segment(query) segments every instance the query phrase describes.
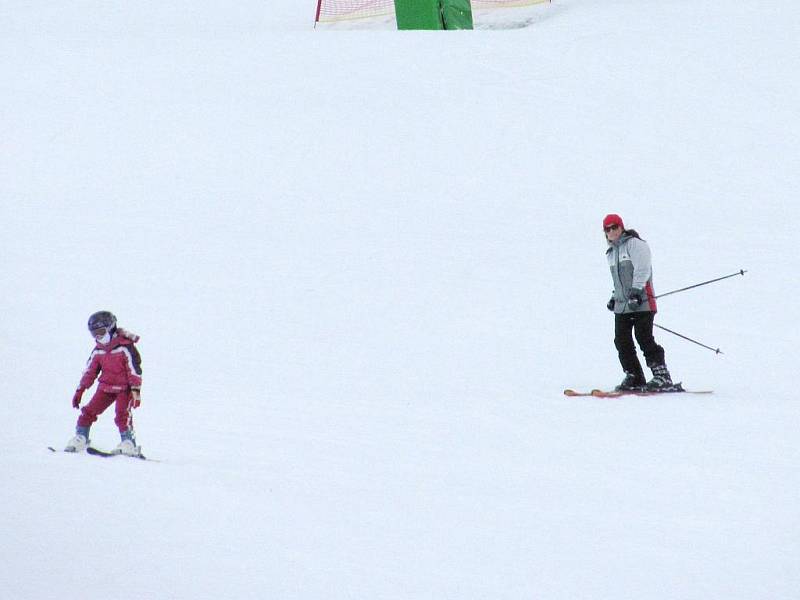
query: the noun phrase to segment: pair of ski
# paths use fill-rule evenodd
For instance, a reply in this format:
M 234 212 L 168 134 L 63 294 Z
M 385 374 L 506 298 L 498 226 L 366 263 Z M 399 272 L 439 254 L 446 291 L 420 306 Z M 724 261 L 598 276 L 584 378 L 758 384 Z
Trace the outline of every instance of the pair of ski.
M 89 446 L 85 448 L 85 453 L 91 455 L 106 458 L 120 456 L 127 456 L 130 458 L 136 458 L 142 460 L 157 462 L 156 460 L 145 457 L 144 455 L 140 453 L 136 455 L 127 455 L 115 452 L 110 452 Z M 51 446 L 47 448 L 52 452 L 60 452 Z M 65 450 L 64 452 L 71 453 Z
M 660 395 L 681 393 L 686 394 L 711 394 L 714 390 L 685 390 L 680 383 L 666 389 L 654 390 L 649 390 L 645 388 L 641 388 L 629 390 L 609 390 L 593 389 L 587 392 L 573 390 L 568 388 L 563 391 L 564 395 L 571 397 L 589 397 L 614 398 L 631 395 L 638 396 L 656 396 Z

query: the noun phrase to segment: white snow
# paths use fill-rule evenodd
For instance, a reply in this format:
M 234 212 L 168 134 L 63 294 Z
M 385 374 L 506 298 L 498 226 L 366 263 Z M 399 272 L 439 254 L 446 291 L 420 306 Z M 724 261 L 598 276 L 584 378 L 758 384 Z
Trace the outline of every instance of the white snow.
M 293 599 L 793 600 L 800 597 L 800 495 L 797 379 L 797 249 L 800 146 L 800 11 L 795 2 L 567 0 L 475 18 L 480 31 L 443 33 L 313 28 L 312 2 L 28 2 L 8 0 L 0 8 L 0 222 L 4 254 L 0 278 L 0 419 L 4 448 L 0 461 L 0 597 L 12 599 Z M 652 246 L 656 290 L 660 293 L 744 269 L 748 274 L 663 299 L 656 322 L 724 351 L 721 356 L 658 330 L 673 375 L 691 389 L 715 389 L 714 395 L 602 400 L 565 398 L 561 389 L 614 386 L 622 377 L 614 349 L 601 219 L 618 211 Z M 92 344 L 84 324 L 90 312 L 112 309 L 122 325 L 142 335 L 143 404 L 134 417 L 142 449 L 161 463 L 49 453 L 71 438 L 77 415 L 69 403 Z M 119 439 L 109 410 L 91 430 L 95 445 L 110 449 Z

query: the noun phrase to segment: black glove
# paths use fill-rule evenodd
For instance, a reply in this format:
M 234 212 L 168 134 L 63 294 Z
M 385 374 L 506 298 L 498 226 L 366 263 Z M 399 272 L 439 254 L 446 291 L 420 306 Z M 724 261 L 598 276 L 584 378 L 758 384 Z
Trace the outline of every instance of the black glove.
M 633 310 L 638 309 L 644 300 L 643 294 L 643 290 L 639 288 L 632 288 L 628 295 L 628 307 Z
M 608 301 L 607 305 L 607 309 L 612 312 L 614 312 L 615 308 L 615 298 L 612 296 L 610 300 Z

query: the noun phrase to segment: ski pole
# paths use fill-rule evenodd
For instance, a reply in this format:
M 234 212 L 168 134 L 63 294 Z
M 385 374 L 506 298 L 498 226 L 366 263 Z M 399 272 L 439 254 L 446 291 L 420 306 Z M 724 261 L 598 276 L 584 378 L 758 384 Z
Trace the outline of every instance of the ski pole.
M 719 348 L 714 348 L 701 343 L 693 339 L 676 332 L 660 325 L 654 323 L 654 326 L 659 328 L 672 334 L 698 345 L 702 347 L 713 351 L 717 354 L 724 354 Z
M 738 272 L 728 275 L 693 285 L 658 295 L 653 298 L 656 299 L 698 287 L 719 281 L 732 277 L 741 275 L 742 277 L 747 271 L 742 269 Z

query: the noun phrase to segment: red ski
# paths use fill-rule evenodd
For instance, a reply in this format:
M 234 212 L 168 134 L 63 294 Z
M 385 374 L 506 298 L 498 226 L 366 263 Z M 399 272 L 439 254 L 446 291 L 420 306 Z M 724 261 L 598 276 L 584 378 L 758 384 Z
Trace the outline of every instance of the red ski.
M 673 388 L 658 391 L 652 390 L 608 390 L 594 389 L 588 392 L 583 392 L 570 389 L 565 389 L 563 393 L 567 396 L 572 397 L 591 397 L 612 398 L 631 395 L 638 396 L 654 396 L 668 394 L 677 394 L 681 393 L 688 394 L 711 394 L 714 390 L 688 390 L 684 389 L 678 384 Z

